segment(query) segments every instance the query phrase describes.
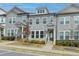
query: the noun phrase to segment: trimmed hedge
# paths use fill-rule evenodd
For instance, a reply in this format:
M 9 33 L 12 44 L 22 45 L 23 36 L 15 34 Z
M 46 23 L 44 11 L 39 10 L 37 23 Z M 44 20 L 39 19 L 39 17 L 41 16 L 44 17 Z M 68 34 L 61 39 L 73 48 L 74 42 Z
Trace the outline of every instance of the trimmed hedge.
M 45 44 L 45 41 L 33 40 L 31 40 L 30 43 L 41 44 Z
M 65 46 L 70 46 L 75 47 L 79 47 L 79 40 L 57 40 L 56 43 L 56 45 Z
M 3 37 L 0 39 L 4 40 L 8 40 L 12 41 L 15 40 L 15 37 Z

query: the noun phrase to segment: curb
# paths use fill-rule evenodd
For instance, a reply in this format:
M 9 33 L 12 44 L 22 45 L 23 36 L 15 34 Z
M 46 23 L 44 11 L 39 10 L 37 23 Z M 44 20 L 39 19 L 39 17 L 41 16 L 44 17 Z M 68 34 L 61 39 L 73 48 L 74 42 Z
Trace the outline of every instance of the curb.
M 54 50 L 51 51 L 50 49 L 49 51 L 47 50 L 36 48 L 37 49 L 32 48 L 32 49 L 28 47 L 27 48 L 23 47 L 16 46 L 10 45 L 6 46 L 8 45 L 2 45 L 4 46 L 8 48 L 8 47 L 11 48 L 16 48 L 21 49 L 25 49 L 29 51 L 40 52 L 45 53 L 49 53 L 62 55 L 73 55 L 71 54 L 78 56 L 79 56 L 79 53 L 72 52 L 68 51 L 64 51 Z

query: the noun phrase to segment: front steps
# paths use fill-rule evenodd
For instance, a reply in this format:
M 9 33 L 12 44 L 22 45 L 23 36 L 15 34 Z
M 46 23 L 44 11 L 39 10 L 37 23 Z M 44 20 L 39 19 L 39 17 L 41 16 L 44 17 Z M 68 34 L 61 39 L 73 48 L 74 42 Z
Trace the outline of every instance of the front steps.
M 45 46 L 42 48 L 45 49 L 51 50 L 53 46 L 53 42 L 49 41 L 51 42 L 47 42 Z

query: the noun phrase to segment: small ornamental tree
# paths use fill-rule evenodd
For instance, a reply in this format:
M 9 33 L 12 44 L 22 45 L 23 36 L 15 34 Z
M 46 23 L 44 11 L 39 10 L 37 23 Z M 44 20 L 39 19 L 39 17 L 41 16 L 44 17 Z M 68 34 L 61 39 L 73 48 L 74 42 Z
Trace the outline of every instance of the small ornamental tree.
M 24 27 L 23 31 L 28 41 L 28 38 L 30 34 L 29 23 L 27 21 L 26 24 Z

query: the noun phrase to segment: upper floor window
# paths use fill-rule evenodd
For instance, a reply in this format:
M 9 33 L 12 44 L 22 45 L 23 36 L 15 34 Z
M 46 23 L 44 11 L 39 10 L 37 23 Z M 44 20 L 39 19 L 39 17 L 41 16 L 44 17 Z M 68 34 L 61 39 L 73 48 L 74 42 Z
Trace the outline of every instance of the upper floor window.
M 16 17 L 11 17 L 10 19 L 9 17 L 9 22 L 10 24 L 14 24 L 16 20 Z
M 31 26 L 32 22 L 32 19 L 29 19 L 29 23 Z
M 74 16 L 74 18 L 75 24 L 79 24 L 79 16 Z
M 10 25 L 12 23 L 12 19 L 10 17 L 9 21 Z
M 46 11 L 43 9 L 39 10 L 38 9 L 38 13 L 44 13 Z
M 40 10 L 40 13 L 42 13 L 42 10 Z
M 43 24 L 46 24 L 46 18 L 43 19 Z
M 15 17 L 12 19 L 13 21 L 14 24 L 16 19 Z
M 61 17 L 60 20 L 60 24 L 64 24 L 64 17 Z
M 39 19 L 36 19 L 36 24 L 39 24 Z
M 46 10 L 42 10 L 43 14 L 45 11 Z
M 5 23 L 5 17 L 0 17 L 0 23 Z
M 71 17 L 66 16 L 68 17 L 60 17 L 60 24 L 69 24 L 70 18 Z

